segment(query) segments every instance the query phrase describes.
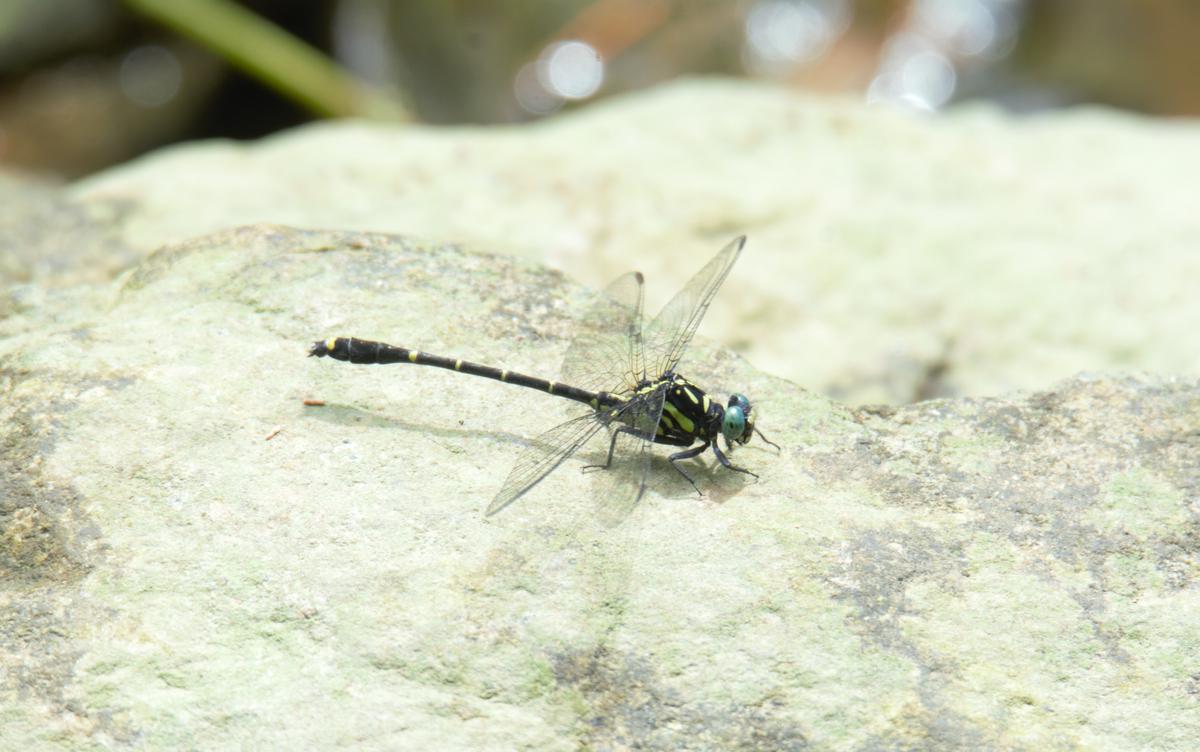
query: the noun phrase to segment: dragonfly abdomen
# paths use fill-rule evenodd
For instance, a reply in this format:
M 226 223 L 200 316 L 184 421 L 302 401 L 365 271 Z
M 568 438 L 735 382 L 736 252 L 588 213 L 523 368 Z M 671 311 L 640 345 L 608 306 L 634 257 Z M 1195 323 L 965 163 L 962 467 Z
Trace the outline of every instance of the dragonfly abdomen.
M 326 357 L 356 364 L 383 364 L 406 363 L 436 367 L 525 387 L 586 404 L 596 409 L 612 406 L 616 402 L 614 398 L 603 392 L 598 393 L 541 378 L 460 359 L 455 359 L 375 341 L 346 337 L 338 337 L 315 342 L 309 348 L 309 356 Z

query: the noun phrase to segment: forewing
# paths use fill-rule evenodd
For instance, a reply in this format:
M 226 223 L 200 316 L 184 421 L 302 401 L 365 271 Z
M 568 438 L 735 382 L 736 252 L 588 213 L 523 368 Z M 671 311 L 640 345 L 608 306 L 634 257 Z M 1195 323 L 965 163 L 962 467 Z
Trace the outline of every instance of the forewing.
M 493 515 L 515 501 L 545 477 L 589 440 L 606 423 L 602 413 L 589 412 L 555 426 L 537 437 L 522 451 L 500 490 L 487 508 L 486 515 Z
M 638 272 L 630 272 L 618 278 L 605 290 L 576 323 L 575 333 L 562 363 L 560 382 L 587 390 L 626 394 L 645 374 L 642 343 L 643 276 Z
M 686 350 L 711 302 L 739 255 L 745 242 L 745 237 L 741 236 L 731 242 L 720 251 L 666 304 L 655 319 L 645 329 L 645 362 L 652 367 L 651 374 L 656 378 L 669 370 L 673 370 Z

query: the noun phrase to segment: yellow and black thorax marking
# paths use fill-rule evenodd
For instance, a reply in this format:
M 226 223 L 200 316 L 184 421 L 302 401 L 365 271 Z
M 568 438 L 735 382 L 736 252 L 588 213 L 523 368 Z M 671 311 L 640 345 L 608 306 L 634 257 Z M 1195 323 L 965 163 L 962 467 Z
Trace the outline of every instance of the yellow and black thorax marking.
M 660 443 L 678 444 L 684 441 L 686 445 L 697 439 L 702 440 L 715 437 L 719 433 L 723 416 L 723 408 L 711 400 L 704 391 L 681 376 L 673 376 L 665 394 L 662 413 L 655 439 Z

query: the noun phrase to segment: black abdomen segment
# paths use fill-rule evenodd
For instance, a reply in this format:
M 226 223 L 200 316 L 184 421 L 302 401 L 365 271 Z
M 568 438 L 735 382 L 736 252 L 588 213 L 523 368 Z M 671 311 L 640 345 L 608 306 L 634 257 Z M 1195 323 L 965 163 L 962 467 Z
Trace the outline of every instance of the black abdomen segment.
M 568 385 L 459 359 L 448 358 L 375 341 L 340 337 L 314 342 L 309 349 L 309 356 L 326 357 L 356 364 L 377 364 L 408 363 L 435 367 L 483 377 L 540 391 L 586 404 L 596 409 L 615 404 L 615 400 L 602 393 L 591 392 Z

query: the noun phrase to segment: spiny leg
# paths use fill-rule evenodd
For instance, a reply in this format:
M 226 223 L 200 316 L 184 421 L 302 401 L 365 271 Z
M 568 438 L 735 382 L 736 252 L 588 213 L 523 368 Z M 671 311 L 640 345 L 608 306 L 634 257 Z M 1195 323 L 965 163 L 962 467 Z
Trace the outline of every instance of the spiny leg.
M 613 432 L 607 456 L 606 462 L 602 465 L 597 464 L 585 465 L 580 471 L 585 472 L 590 470 L 603 469 L 607 470 L 611 467 L 616 443 L 620 434 L 627 433 L 640 438 L 644 438 L 641 434 L 634 429 L 628 426 L 622 426 Z
M 719 448 L 716 443 L 713 443 L 712 447 L 715 454 L 721 464 L 728 469 L 738 472 L 750 475 L 758 479 L 759 477 L 757 474 L 744 468 L 733 465 L 731 462 Z
M 693 487 L 700 496 L 703 496 L 695 481 L 678 463 L 678 461 L 693 458 L 698 456 L 711 445 L 711 441 L 706 441 L 697 447 L 676 453 L 669 456 L 668 459 L 672 465 Z

